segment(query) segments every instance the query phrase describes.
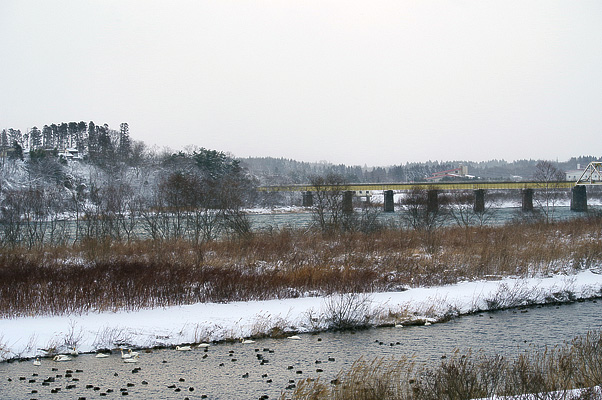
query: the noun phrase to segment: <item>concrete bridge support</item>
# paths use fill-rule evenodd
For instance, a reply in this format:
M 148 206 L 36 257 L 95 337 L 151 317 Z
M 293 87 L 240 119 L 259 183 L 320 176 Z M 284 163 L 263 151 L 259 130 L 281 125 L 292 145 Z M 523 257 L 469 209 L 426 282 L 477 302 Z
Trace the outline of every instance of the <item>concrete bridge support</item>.
M 485 190 L 483 189 L 476 189 L 478 190 L 474 190 L 474 196 L 475 196 L 473 208 L 474 212 L 481 213 L 485 211 Z
M 430 212 L 436 212 L 439 210 L 438 197 L 438 190 L 432 189 L 434 190 L 428 190 L 427 193 L 427 211 Z
M 578 185 L 572 188 L 571 211 L 582 212 L 587 211 L 587 199 L 586 186 L 582 185 Z
M 522 189 L 522 211 L 527 212 L 529 212 L 533 211 L 533 189 L 527 188 L 529 189 Z
M 302 206 L 305 207 L 312 207 L 313 205 L 313 194 L 311 191 L 307 191 L 302 193 Z
M 353 201 L 354 191 L 344 191 L 343 194 L 343 198 L 342 209 L 343 213 L 348 214 L 354 213 L 353 212 Z
M 393 190 L 388 190 L 384 191 L 384 212 L 394 212 L 394 194 Z

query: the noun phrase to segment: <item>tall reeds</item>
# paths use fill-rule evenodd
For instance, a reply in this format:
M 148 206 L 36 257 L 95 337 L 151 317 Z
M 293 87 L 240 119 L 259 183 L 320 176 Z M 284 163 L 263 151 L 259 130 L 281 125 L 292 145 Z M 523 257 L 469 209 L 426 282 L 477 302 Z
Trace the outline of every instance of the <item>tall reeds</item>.
M 545 224 L 515 224 L 492 227 L 442 227 L 432 232 L 438 244 L 434 249 L 418 230 L 388 229 L 370 233 L 350 232 L 325 236 L 318 232 L 286 229 L 202 243 L 182 240 L 132 240 L 122 242 L 89 238 L 73 245 L 51 246 L 37 249 L 7 248 L 0 255 L 0 317 L 11 317 L 26 315 L 53 314 L 99 310 L 134 309 L 209 301 L 256 300 L 339 293 L 373 292 L 454 283 L 461 280 L 492 279 L 508 275 L 522 277 L 550 274 L 599 266 L 602 260 L 602 226 L 600 218 L 586 218 Z

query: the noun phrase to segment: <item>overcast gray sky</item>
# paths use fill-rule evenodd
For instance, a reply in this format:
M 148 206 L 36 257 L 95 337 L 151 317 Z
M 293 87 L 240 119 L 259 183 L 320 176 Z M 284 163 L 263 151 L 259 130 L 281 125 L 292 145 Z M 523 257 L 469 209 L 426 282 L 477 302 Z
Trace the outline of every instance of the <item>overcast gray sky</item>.
M 577 155 L 602 155 L 602 1 L 548 0 L 458 0 L 454 1 L 422 0 L 217 0 L 213 1 L 91 0 L 0 0 L 0 128 L 28 129 L 35 125 L 85 120 L 118 128 L 121 122 L 129 122 L 132 138 L 177 150 L 191 144 L 229 152 L 237 156 L 273 156 L 301 160 L 379 166 L 429 160 L 471 160 L 539 158 L 564 160 Z

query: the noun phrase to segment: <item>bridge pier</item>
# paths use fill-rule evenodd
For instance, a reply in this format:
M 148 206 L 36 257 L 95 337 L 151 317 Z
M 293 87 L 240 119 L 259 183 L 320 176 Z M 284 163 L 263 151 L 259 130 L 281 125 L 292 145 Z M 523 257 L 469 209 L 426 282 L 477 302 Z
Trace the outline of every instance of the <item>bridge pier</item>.
M 533 210 L 533 189 L 528 188 L 526 189 L 522 189 L 522 211 L 525 212 L 532 212 Z
M 434 189 L 432 189 L 427 191 L 427 212 L 436 212 L 439 210 L 438 197 L 438 190 Z
M 481 213 L 485 211 L 485 190 L 483 189 L 478 189 L 473 191 L 475 196 L 473 208 L 474 212 L 479 213 Z
M 582 185 L 577 185 L 572 188 L 572 196 L 570 210 L 578 212 L 583 212 L 587 211 L 587 199 L 586 186 Z
M 302 206 L 305 207 L 312 207 L 313 205 L 313 193 L 310 191 L 304 191 L 306 192 L 302 192 Z
M 343 192 L 343 198 L 342 209 L 343 213 L 348 214 L 354 213 L 353 212 L 353 199 L 354 191 L 349 191 L 349 190 Z
M 394 212 L 394 194 L 393 190 L 385 190 L 384 193 L 384 212 Z

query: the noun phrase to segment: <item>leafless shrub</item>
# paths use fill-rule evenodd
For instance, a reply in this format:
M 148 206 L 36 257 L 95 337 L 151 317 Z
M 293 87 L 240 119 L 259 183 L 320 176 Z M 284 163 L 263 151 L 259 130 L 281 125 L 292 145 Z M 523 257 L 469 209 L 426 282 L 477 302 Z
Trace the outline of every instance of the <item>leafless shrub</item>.
M 485 299 L 485 302 L 488 310 L 497 310 L 533 304 L 533 303 L 537 297 L 536 294 L 540 289 L 528 286 L 524 281 L 516 281 L 513 286 L 503 283 L 499 286 L 496 292 L 489 297 Z
M 4 340 L 4 336 L 0 336 L 0 361 L 3 361 L 13 357 L 11 352 L 8 345 Z
M 194 343 L 208 342 L 212 340 L 213 335 L 217 328 L 213 325 L 209 326 L 205 324 L 196 324 L 194 330 Z
M 352 329 L 360 327 L 366 327 L 370 325 L 371 321 L 371 298 L 368 294 L 362 293 L 346 293 L 342 294 L 337 294 L 329 296 L 324 300 L 323 311 L 326 321 L 331 329 L 339 330 Z
M 256 338 L 265 337 L 280 338 L 284 337 L 289 329 L 287 328 L 290 324 L 286 316 L 285 317 L 279 316 L 274 316 L 268 313 L 264 313 L 262 314 L 256 315 L 253 321 L 251 329 L 251 336 Z
M 107 327 L 102 328 L 96 333 L 95 338 L 93 342 L 92 347 L 96 349 L 105 348 L 111 349 L 116 347 L 120 347 L 129 346 L 133 342 L 131 333 L 126 328 L 114 327 Z
M 70 320 L 69 324 L 69 328 L 64 337 L 64 345 L 69 348 L 73 349 L 77 348 L 79 343 L 83 337 L 83 329 L 77 327 L 77 323 L 73 320 Z
M 48 340 L 48 341 L 45 346 L 46 347 L 40 348 L 41 351 L 45 353 L 46 356 L 53 356 L 59 354 L 60 351 L 64 350 L 64 342 L 61 338 L 57 337 L 53 337 Z

